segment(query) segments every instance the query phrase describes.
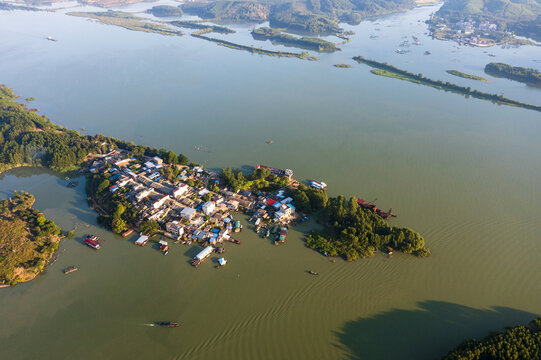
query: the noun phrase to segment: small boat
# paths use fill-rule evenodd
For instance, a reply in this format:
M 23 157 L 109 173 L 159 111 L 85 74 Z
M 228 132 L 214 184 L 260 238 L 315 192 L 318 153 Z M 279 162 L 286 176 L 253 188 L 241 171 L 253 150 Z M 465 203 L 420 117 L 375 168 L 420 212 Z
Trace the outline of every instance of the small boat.
M 273 144 L 273 140 L 270 140 L 266 141 L 266 143 L 270 145 Z
M 155 326 L 166 327 L 179 327 L 179 324 L 175 322 L 155 322 L 154 324 Z
M 168 254 L 168 245 L 167 241 L 161 240 L 159 242 L 160 248 L 160 252 L 161 250 L 163 254 L 166 255 Z
M 69 274 L 78 270 L 78 268 L 74 266 L 70 266 L 68 267 L 63 270 L 62 270 L 65 275 Z
M 134 231 L 135 230 L 131 229 L 129 230 L 128 230 L 122 233 L 121 235 L 122 237 L 126 237 L 132 234 Z
M 320 275 L 318 273 L 311 270 L 308 270 L 308 273 L 312 275 Z
M 392 248 L 389 247 L 387 250 L 387 253 L 390 255 L 392 255 L 393 251 L 392 252 Z
M 67 186 L 67 187 L 74 188 L 74 187 L 78 186 L 78 182 L 76 181 L 72 181 L 68 183 Z
M 50 41 L 56 41 L 54 42 L 58 41 L 51 36 L 47 36 L 47 38 L 46 39 Z
M 100 249 L 100 244 L 97 237 L 93 235 L 88 235 L 84 241 L 85 244 L 95 249 Z
M 425 50 L 424 55 L 431 55 L 431 52 L 430 51 L 426 51 Z

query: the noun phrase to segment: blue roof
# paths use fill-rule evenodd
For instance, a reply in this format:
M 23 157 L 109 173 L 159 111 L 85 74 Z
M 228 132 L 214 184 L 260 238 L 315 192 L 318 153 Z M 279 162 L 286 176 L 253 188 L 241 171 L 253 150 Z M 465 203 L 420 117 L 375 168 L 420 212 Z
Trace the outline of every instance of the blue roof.
M 215 233 L 219 233 L 219 229 L 213 229 L 212 232 Z
M 293 209 L 295 209 L 295 206 L 291 204 L 287 204 L 287 206 Z

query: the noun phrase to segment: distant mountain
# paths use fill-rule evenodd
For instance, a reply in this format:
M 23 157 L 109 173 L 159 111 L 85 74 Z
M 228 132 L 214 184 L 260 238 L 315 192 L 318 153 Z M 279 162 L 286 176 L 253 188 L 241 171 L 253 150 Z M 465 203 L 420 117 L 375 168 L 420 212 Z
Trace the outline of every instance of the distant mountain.
M 356 24 L 360 22 L 363 18 L 408 10 L 416 6 L 415 0 L 299 0 L 295 1 L 285 0 L 237 1 L 222 0 L 209 2 L 188 2 L 183 4 L 182 8 L 185 12 L 194 14 L 204 18 L 222 21 L 254 21 L 259 22 L 270 21 L 272 27 L 280 27 L 303 32 L 316 33 L 335 32 L 339 31 L 338 22 L 345 22 Z

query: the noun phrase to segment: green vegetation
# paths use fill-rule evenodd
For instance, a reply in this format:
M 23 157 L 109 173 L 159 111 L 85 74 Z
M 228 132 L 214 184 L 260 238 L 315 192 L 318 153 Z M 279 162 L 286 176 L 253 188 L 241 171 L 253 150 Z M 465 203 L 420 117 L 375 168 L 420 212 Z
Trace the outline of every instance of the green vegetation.
M 485 66 L 485 71 L 486 73 L 494 76 L 503 77 L 525 83 L 536 84 L 541 84 L 541 72 L 537 70 L 532 68 L 518 67 L 513 66 L 503 63 L 490 63 Z
M 206 32 L 212 32 L 226 34 L 235 33 L 235 30 L 230 29 L 226 27 L 221 26 L 201 24 L 201 23 L 194 21 L 171 21 L 170 24 L 179 27 L 184 28 L 204 30 L 211 29 Z
M 194 32 L 191 36 L 212 42 L 214 42 L 219 45 L 238 50 L 242 50 L 258 54 L 270 56 L 296 58 L 309 60 L 311 61 L 318 59 L 314 57 L 310 57 L 307 52 L 297 53 L 277 51 L 272 51 L 268 50 L 260 49 L 254 47 L 242 45 L 219 39 L 205 36 L 198 34 Z
M 421 74 L 413 74 L 395 67 L 386 63 L 383 63 L 367 59 L 361 56 L 353 57 L 353 59 L 360 63 L 363 63 L 378 69 L 370 70 L 373 74 L 407 81 L 432 87 L 441 90 L 448 91 L 484 100 L 490 101 L 494 103 L 524 108 L 537 111 L 541 111 L 541 106 L 537 106 L 520 102 L 506 98 L 502 95 L 484 93 L 477 90 L 473 90 L 469 87 L 460 86 L 452 83 L 426 78 Z
M 30 102 L 35 100 L 35 98 L 33 97 L 28 97 L 24 100 L 27 102 Z
M 332 66 L 339 68 L 351 68 L 351 65 L 347 64 L 335 64 Z
M 152 236 L 160 231 L 160 227 L 157 221 L 145 219 L 141 224 L 140 229 L 143 234 L 147 234 L 148 236 Z
M 147 10 L 147 12 L 157 17 L 181 16 L 183 13 L 181 8 L 179 7 L 167 5 L 160 5 L 150 8 L 152 9 Z
M 236 171 L 229 168 L 223 168 L 220 177 L 226 186 L 231 188 L 235 191 L 242 190 L 253 190 L 270 191 L 285 187 L 289 184 L 289 179 L 286 177 L 280 177 L 272 174 L 269 169 L 262 168 L 254 170 L 254 172 L 250 175 L 245 176 L 241 170 Z
M 105 12 L 70 12 L 66 15 L 91 18 L 96 20 L 103 24 L 119 26 L 129 30 L 153 33 L 163 35 L 174 36 L 178 36 L 182 35 L 182 32 L 172 30 L 168 27 L 164 25 L 149 22 L 144 19 L 131 14 L 119 11 L 114 11 L 110 10 Z
M 254 1 L 218 1 L 209 3 L 193 2 L 187 2 L 183 3 L 182 8 L 185 12 L 196 15 L 202 18 L 215 20 L 237 22 L 262 22 L 267 20 L 270 12 L 270 7 L 266 4 L 261 4 Z
M 316 212 L 322 209 L 326 206 L 328 200 L 326 191 L 322 190 L 315 189 L 301 184 L 298 188 L 291 192 L 290 195 L 293 199 L 296 207 L 299 212 L 309 213 Z
M 459 77 L 473 80 L 484 81 L 488 81 L 488 80 L 482 77 L 465 73 L 455 70 L 447 70 L 446 72 L 452 75 Z
M 513 360 L 517 359 L 526 360 L 537 360 L 541 358 L 541 318 L 538 317 L 530 322 L 528 327 L 524 326 L 507 327 L 503 333 L 493 333 L 481 341 L 470 339 L 465 340 L 455 349 L 442 358 L 442 360 L 487 360 L 491 359 L 508 360 Z
M 61 230 L 54 222 L 46 219 L 42 213 L 32 207 L 35 200 L 33 195 L 23 192 L 15 192 L 14 196 L 8 200 L 0 201 L 0 285 L 10 285 L 31 280 L 44 270 L 48 262 L 58 247 Z
M 182 9 L 188 13 L 197 15 L 203 18 L 218 21 L 245 22 L 259 22 L 269 21 L 271 26 L 277 28 L 285 28 L 289 30 L 315 34 L 324 33 L 335 33 L 340 32 L 339 22 L 347 22 L 353 24 L 357 24 L 365 17 L 380 15 L 407 10 L 415 7 L 415 1 L 411 0 L 344 0 L 336 1 L 302 0 L 292 2 L 288 0 L 248 1 L 236 1 L 214 1 L 209 3 L 187 2 L 182 5 Z
M 466 21 L 472 21 L 478 23 L 482 21 L 487 21 L 497 25 L 497 30 L 493 34 L 489 34 L 489 37 L 497 41 L 504 40 L 506 31 L 513 31 L 518 35 L 530 37 L 537 40 L 541 40 L 541 22 L 539 21 L 541 14 L 541 3 L 537 0 L 523 0 L 519 1 L 511 0 L 449 0 L 438 10 L 431 21 L 433 23 L 445 25 L 454 30 L 456 29 L 456 24 Z
M 347 202 L 342 195 L 335 198 L 330 198 L 324 207 L 322 219 L 324 230 L 320 231 L 313 231 L 306 240 L 306 246 L 329 256 L 341 256 L 348 261 L 356 260 L 374 255 L 376 249 L 386 250 L 389 248 L 409 254 L 420 256 L 427 256 L 430 252 L 425 246 L 424 239 L 416 232 L 407 228 L 391 227 L 378 215 L 371 211 L 360 207 L 354 197 L 350 198 Z
M 283 29 L 272 29 L 268 27 L 262 27 L 253 30 L 251 33 L 254 39 L 259 40 L 270 40 L 279 44 L 301 48 L 321 52 L 333 52 L 339 50 L 336 46 L 336 44 L 319 38 L 303 37 L 298 37 L 282 33 Z
M 100 135 L 93 137 L 85 136 L 75 131 L 66 129 L 50 122 L 48 118 L 26 109 L 25 105 L 15 102 L 16 97 L 11 89 L 0 84 L 0 171 L 4 171 L 10 168 L 25 165 L 42 166 L 61 171 L 76 169 L 87 157 L 91 153 L 105 153 L 114 142 Z

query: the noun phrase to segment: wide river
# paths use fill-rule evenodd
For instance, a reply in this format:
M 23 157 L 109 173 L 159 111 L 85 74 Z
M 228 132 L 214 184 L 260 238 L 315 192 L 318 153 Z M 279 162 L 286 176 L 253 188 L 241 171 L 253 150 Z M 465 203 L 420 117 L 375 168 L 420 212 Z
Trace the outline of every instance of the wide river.
M 541 50 L 537 47 L 479 49 L 458 47 L 453 43 L 427 38 L 425 21 L 437 5 L 366 22 L 350 28 L 357 33 L 341 52 L 320 55 L 316 62 L 260 56 L 226 48 L 188 36 L 170 37 L 129 31 L 51 12 L 0 12 L 0 82 L 12 87 L 20 96 L 37 98 L 31 105 L 62 125 L 91 134 L 100 133 L 183 153 L 210 168 L 245 167 L 261 164 L 293 169 L 298 180 L 317 178 L 329 184 L 329 194 L 363 197 L 399 214 L 391 223 L 412 228 L 422 233 L 433 255 L 423 259 L 401 254 L 381 255 L 355 262 L 332 261 L 304 247 L 301 233 L 314 225 L 293 228 L 285 246 L 276 247 L 256 236 L 248 227 L 239 237 L 244 244 L 227 246 L 228 267 L 217 271 L 210 260 L 195 270 L 186 262 L 198 249 L 175 244 L 167 257 L 151 247 L 140 248 L 96 226 L 96 214 L 87 206 L 83 181 L 73 190 L 57 174 L 37 169 L 16 169 L 0 175 L 0 195 L 5 198 L 18 188 L 36 194 L 36 206 L 66 230 L 75 229 L 75 240 L 62 240 L 56 263 L 31 282 L 0 290 L 0 359 L 168 359 L 437 359 L 467 337 L 482 337 L 490 331 L 525 322 L 541 313 L 541 220 L 541 113 L 503 106 L 371 74 L 367 66 L 354 63 L 350 57 L 360 55 L 389 63 L 429 77 L 447 80 L 541 106 L 541 89 L 490 76 L 491 83 L 480 83 L 451 76 L 444 70 L 455 69 L 482 76 L 485 63 L 495 61 L 540 68 Z M 257 42 L 249 36 L 251 25 L 237 25 L 232 40 L 271 49 L 271 42 Z M 105 241 L 98 253 L 81 244 L 85 233 L 95 233 Z M 415 34 L 423 45 L 410 47 L 405 55 L 395 53 L 397 46 Z M 148 326 L 154 321 L 180 321 L 177 330 Z M 80 270 L 66 277 L 60 270 L 74 264 Z M 130 5 L 127 11 L 141 11 L 149 4 Z M 353 64 L 351 69 L 334 69 L 336 62 Z M 320 277 L 307 275 L 306 269 L 318 270 Z M 58 38 L 58 42 L 45 41 L 47 34 Z

